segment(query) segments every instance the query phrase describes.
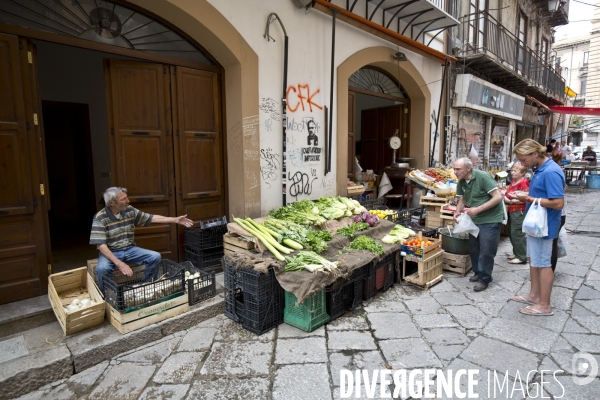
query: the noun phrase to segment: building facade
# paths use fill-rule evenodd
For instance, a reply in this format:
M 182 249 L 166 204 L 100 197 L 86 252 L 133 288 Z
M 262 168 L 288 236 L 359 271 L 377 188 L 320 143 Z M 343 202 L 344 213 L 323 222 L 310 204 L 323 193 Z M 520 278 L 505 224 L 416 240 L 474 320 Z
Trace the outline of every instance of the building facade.
M 555 131 L 561 122 L 561 117 L 550 112 L 548 106 L 565 104 L 565 81 L 552 63 L 550 49 L 554 27 L 568 23 L 568 2 L 526 1 L 466 0 L 457 2 L 461 25 L 451 29 L 450 45 L 452 54 L 458 58 L 451 78 L 449 132 L 446 144 L 447 159 L 469 156 L 475 160 L 477 167 L 487 170 L 504 170 L 507 163 L 512 159 L 511 152 L 513 145 L 526 138 L 531 138 L 542 142 Z
M 455 57 L 445 54 L 446 30 L 459 24 L 446 3 L 422 0 L 406 4 L 397 2 L 272 0 L 260 1 L 234 0 L 32 1 L 0 1 L 0 32 L 4 86 L 0 124 L 2 135 L 0 209 L 0 266 L 7 272 L 0 279 L 0 304 L 44 294 L 58 247 L 71 254 L 87 245 L 91 217 L 103 204 L 100 194 L 109 186 L 127 187 L 133 207 L 161 215 L 183 215 L 197 221 L 228 215 L 257 217 L 287 202 L 327 195 L 344 195 L 356 152 L 360 152 L 361 161 L 378 172 L 392 160 L 386 142 L 397 130 L 403 142 L 399 155 L 414 158 L 413 167 L 425 167 L 440 156 L 444 79 Z M 137 245 L 159 251 L 166 258 L 183 260 L 183 230 L 171 225 L 153 225 L 135 231 Z

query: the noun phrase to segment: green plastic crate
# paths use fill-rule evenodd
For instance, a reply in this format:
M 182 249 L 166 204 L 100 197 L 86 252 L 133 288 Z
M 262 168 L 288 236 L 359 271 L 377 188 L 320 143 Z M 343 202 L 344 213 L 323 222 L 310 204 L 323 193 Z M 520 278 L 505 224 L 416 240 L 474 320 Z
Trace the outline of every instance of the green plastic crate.
M 309 333 L 329 321 L 330 317 L 326 312 L 326 306 L 325 291 L 322 290 L 311 295 L 307 298 L 299 305 L 295 306 L 297 299 L 293 293 L 285 291 L 285 303 L 284 322 Z

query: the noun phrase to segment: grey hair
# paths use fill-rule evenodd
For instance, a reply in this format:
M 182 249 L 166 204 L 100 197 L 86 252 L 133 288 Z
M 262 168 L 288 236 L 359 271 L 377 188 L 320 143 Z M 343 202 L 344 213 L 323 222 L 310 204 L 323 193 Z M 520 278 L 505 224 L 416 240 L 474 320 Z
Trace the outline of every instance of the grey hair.
M 118 187 L 110 187 L 104 192 L 103 197 L 106 205 L 108 206 L 111 201 L 116 202 L 116 195 L 120 193 L 127 193 L 127 189 L 126 188 Z
M 457 161 L 462 163 L 463 166 L 467 169 L 472 169 L 473 167 L 473 165 L 472 160 L 466 157 L 461 157 L 463 158 L 459 158 Z

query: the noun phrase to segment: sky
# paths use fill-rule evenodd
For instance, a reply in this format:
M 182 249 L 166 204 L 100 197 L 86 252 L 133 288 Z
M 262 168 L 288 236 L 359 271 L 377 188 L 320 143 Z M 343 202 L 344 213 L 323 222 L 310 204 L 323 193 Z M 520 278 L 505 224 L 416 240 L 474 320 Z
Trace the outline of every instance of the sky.
M 579 0 L 581 1 L 570 0 L 569 5 L 569 24 L 564 26 L 557 27 L 555 36 L 556 40 L 566 39 L 582 35 L 591 31 L 591 20 L 593 15 L 595 0 Z M 582 4 L 582 2 L 586 3 L 591 5 Z M 576 22 L 578 21 L 586 21 L 584 22 Z M 598 4 L 600 7 L 600 0 Z

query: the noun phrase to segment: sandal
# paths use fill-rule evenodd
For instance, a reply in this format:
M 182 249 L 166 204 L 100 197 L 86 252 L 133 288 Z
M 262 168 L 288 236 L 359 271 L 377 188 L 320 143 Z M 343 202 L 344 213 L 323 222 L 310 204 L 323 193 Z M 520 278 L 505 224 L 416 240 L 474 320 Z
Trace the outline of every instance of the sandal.
M 526 264 L 526 261 L 522 261 L 517 258 L 513 258 L 508 261 L 508 263 L 513 264 Z

